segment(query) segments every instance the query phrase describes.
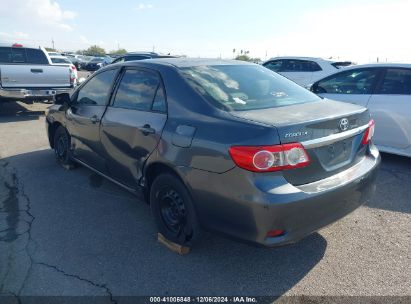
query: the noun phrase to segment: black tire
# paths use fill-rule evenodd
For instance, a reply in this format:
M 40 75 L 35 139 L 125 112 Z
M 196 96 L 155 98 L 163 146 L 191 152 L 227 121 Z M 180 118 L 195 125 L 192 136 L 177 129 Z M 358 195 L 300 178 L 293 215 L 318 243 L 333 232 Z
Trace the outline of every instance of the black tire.
M 59 126 L 56 131 L 54 137 L 54 149 L 57 163 L 59 164 L 64 168 L 68 170 L 75 168 L 75 162 L 72 160 L 71 155 L 70 147 L 71 143 L 71 138 L 67 131 L 64 127 L 60 126 Z
M 150 202 L 151 210 L 160 233 L 169 240 L 180 245 L 191 247 L 200 237 L 201 231 L 192 200 L 190 195 L 184 184 L 174 175 L 167 173 L 157 176 L 150 187 Z

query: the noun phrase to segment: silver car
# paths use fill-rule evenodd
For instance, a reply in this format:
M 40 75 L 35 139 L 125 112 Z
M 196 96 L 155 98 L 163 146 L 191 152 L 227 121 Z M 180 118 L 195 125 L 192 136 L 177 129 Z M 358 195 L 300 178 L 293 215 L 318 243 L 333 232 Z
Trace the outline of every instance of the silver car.
M 376 123 L 374 141 L 381 151 L 406 156 L 411 157 L 411 64 L 368 64 L 349 67 L 339 72 L 315 82 L 311 87 L 311 91 L 325 98 L 366 106 L 369 110 Z

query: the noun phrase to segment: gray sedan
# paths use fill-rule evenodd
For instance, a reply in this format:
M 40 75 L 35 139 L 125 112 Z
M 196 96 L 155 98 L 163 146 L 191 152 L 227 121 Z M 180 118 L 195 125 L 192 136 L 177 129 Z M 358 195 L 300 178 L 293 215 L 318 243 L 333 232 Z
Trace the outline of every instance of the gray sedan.
M 372 141 L 374 126 L 367 109 L 356 105 L 324 100 L 285 78 L 259 65 L 233 61 L 168 58 L 126 62 L 107 66 L 95 73 L 71 95 L 63 94 L 57 96 L 56 104 L 49 109 L 46 120 L 50 145 L 55 151 L 57 162 L 69 170 L 79 164 L 85 166 L 135 194 L 143 196 L 150 205 L 158 230 L 168 239 L 179 244 L 189 246 L 199 239 L 201 228 L 217 231 L 239 239 L 267 246 L 275 246 L 293 242 L 339 219 L 369 200 L 375 189 L 375 178 L 380 159 L 379 153 Z

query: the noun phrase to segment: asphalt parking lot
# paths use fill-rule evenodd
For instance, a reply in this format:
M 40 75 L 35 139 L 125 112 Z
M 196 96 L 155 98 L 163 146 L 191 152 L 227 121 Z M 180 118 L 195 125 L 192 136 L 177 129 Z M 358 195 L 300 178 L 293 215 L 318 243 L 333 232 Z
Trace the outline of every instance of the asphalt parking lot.
M 271 249 L 254 247 L 207 233 L 204 239 L 189 255 L 180 256 L 170 251 L 156 241 L 156 230 L 147 205 L 122 189 L 85 168 L 66 171 L 57 165 L 47 142 L 43 112 L 47 105 L 41 103 L 28 106 L 17 102 L 0 103 L 0 293 L 15 296 L 40 295 L 104 295 L 115 301 L 118 296 L 142 295 L 163 296 L 205 295 L 210 296 L 234 295 L 271 296 L 292 295 L 347 296 L 411 296 L 411 159 L 384 154 L 378 181 L 377 195 L 370 202 L 338 222 L 293 245 Z

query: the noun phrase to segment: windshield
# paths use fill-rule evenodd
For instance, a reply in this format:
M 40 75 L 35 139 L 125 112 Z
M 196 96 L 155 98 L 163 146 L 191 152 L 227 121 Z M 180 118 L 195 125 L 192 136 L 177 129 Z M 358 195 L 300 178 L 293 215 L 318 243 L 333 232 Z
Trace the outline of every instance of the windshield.
M 301 87 L 293 82 L 271 71 L 264 67 L 256 65 L 217 65 L 213 66 L 197 66 L 185 68 L 181 68 L 183 76 L 196 91 L 205 97 L 218 107 L 230 111 L 241 111 L 279 107 L 293 104 L 310 102 L 319 100 L 318 96 Z

